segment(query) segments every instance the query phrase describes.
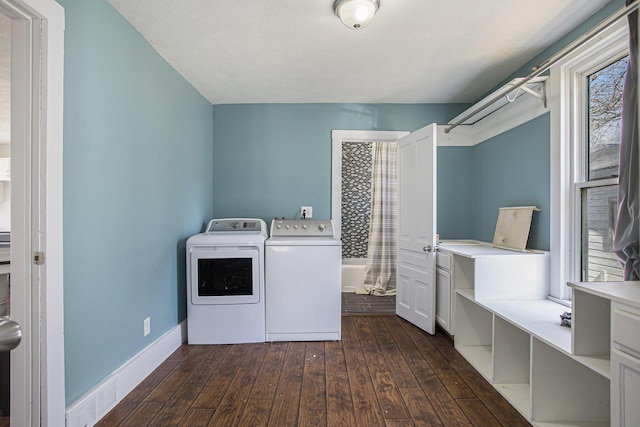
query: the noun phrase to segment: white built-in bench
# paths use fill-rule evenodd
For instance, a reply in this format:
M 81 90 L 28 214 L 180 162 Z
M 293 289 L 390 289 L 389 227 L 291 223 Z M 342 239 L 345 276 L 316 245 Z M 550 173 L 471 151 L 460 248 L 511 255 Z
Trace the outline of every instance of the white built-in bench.
M 503 396 L 531 422 L 539 426 L 552 425 L 609 425 L 610 413 L 609 399 L 610 360 L 603 356 L 576 355 L 572 351 L 572 335 L 571 328 L 560 326 L 560 315 L 565 311 L 570 311 L 567 307 L 546 299 L 530 300 L 476 300 L 472 290 L 458 290 L 455 347 Z
M 455 348 L 528 420 L 537 426 L 601 426 L 611 426 L 611 326 L 610 316 L 611 306 L 601 295 L 594 295 L 574 287 L 573 309 L 545 298 L 549 294 L 548 275 L 548 252 L 517 252 L 496 248 L 487 243 L 468 241 L 459 242 L 451 241 L 440 246 L 438 268 L 450 275 L 451 299 L 449 331 L 454 337 Z M 573 327 L 561 326 L 561 315 L 566 311 L 573 311 Z

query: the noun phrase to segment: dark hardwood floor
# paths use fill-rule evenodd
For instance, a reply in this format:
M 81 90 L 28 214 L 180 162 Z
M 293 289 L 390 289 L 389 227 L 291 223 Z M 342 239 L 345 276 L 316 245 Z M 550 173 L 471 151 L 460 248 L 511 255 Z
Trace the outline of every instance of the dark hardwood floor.
M 380 426 L 530 426 L 528 422 L 457 353 L 448 337 L 441 333 L 431 336 L 396 316 L 359 316 L 343 316 L 343 338 L 341 342 L 294 342 L 255 344 L 194 346 L 183 345 L 104 418 L 97 426 L 361 426 L 365 427 Z
M 346 293 L 342 293 L 342 314 L 395 314 L 396 310 L 396 296 L 377 296 L 364 294 Z

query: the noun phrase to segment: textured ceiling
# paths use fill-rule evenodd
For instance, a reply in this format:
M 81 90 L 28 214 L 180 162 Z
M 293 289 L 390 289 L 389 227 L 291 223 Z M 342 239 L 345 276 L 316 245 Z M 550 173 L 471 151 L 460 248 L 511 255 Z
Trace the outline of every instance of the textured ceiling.
M 346 28 L 332 11 L 333 0 L 108 0 L 112 5 L 141 33 L 162 56 L 213 104 L 250 103 L 313 103 L 332 102 L 377 103 L 442 103 L 474 101 L 609 1 L 599 0 L 381 0 L 380 10 L 369 27 L 356 31 Z

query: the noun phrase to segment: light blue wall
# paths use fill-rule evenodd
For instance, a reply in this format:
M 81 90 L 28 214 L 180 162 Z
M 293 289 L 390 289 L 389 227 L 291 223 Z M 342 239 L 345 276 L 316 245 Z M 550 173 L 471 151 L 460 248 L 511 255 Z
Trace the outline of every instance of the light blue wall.
M 330 210 L 331 129 L 415 130 L 433 122 L 444 123 L 463 109 L 464 105 L 393 105 L 330 104 L 278 105 L 211 105 L 186 83 L 105 0 L 59 0 L 66 13 L 65 55 L 64 201 L 66 401 L 74 400 L 185 317 L 184 239 L 200 230 L 204 222 L 214 216 L 253 216 L 266 219 L 297 214 L 300 204 L 313 205 L 315 217 L 328 218 Z M 534 203 L 545 209 L 541 181 L 529 189 L 527 199 L 518 191 L 502 191 L 510 197 L 489 202 L 482 195 L 492 198 L 498 179 L 490 167 L 494 155 L 520 161 L 530 154 L 540 163 L 544 144 L 548 144 L 548 118 L 492 139 L 475 148 L 444 147 L 438 148 L 438 230 L 444 238 L 474 237 L 490 241 L 495 225 L 496 205 Z M 613 0 L 604 10 L 513 75 L 526 75 L 528 69 L 623 5 L 624 0 Z M 540 214 L 532 232 L 531 244 L 543 249 L 548 245 L 548 225 Z M 540 181 L 549 178 L 542 163 L 536 172 L 532 163 L 526 173 Z M 142 321 L 150 315 L 153 333 L 142 338 Z M 474 222 L 475 208 L 484 211 Z
M 534 215 L 529 241 L 529 247 L 544 250 L 549 250 L 550 234 L 550 134 L 549 115 L 547 114 L 508 132 L 484 142 L 474 148 L 473 161 L 474 176 L 473 199 L 474 218 L 473 223 L 473 237 L 480 240 L 492 241 L 497 219 L 497 207 L 520 204 L 535 204 L 543 210 Z M 625 0 L 613 0 L 601 9 L 544 51 L 508 77 L 497 87 L 486 92 L 491 93 L 515 77 L 523 77 L 528 75 L 533 67 L 543 62 L 590 30 L 616 11 L 624 6 Z M 503 174 L 506 178 L 518 172 L 513 182 L 509 182 L 510 178 L 502 179 Z M 509 173 L 499 172 L 506 166 Z
M 550 200 L 550 145 L 549 141 L 550 129 L 549 114 L 546 114 L 473 147 L 472 203 L 473 219 L 473 237 L 478 240 L 492 242 L 500 207 L 534 205 L 542 210 L 534 214 L 529 238 L 528 247 L 534 249 L 549 250 Z
M 330 218 L 331 192 L 331 133 L 332 129 L 349 130 L 394 130 L 413 131 L 434 122 L 444 123 L 468 106 L 457 104 L 439 105 L 381 104 L 264 104 L 260 105 L 214 105 L 214 183 L 213 187 L 214 217 L 261 217 L 267 221 L 277 216 L 291 218 L 299 214 L 300 205 L 313 206 L 314 218 Z M 439 185 L 438 194 L 454 194 L 449 187 L 457 182 L 444 180 Z M 444 216 L 439 223 L 445 230 L 456 229 L 449 217 Z M 438 167 L 444 170 L 449 168 L 438 161 Z M 439 199 L 438 203 L 446 207 L 447 201 Z
M 468 239 L 472 237 L 472 217 L 473 213 L 472 209 L 473 157 L 473 149 L 469 147 L 439 147 L 437 151 L 437 198 L 438 202 L 437 209 L 437 231 L 442 239 Z
M 64 285 L 66 402 L 70 403 L 185 318 L 184 239 L 199 231 L 212 212 L 212 107 L 104 0 L 59 0 L 66 13 L 65 51 L 64 169 Z M 143 338 L 143 319 L 151 316 L 151 334 Z

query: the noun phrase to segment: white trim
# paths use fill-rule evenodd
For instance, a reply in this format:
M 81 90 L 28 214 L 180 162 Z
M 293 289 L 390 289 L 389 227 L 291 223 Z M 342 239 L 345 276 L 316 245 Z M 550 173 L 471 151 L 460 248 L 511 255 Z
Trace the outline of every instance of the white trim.
M 12 0 L 3 3 L 23 11 L 40 29 L 34 35 L 34 43 L 40 42 L 35 61 L 41 68 L 41 73 L 34 78 L 33 100 L 39 119 L 34 128 L 34 151 L 39 157 L 33 164 L 38 181 L 35 185 L 41 192 L 32 199 L 28 197 L 20 203 L 29 205 L 34 201 L 41 203 L 39 211 L 33 213 L 33 240 L 30 245 L 22 242 L 17 247 L 28 249 L 33 245 L 32 250 L 44 250 L 47 259 L 44 266 L 32 270 L 40 279 L 40 289 L 33 290 L 37 298 L 35 302 L 40 304 L 39 366 L 34 366 L 34 375 L 40 372 L 34 384 L 39 384 L 39 398 L 36 390 L 31 411 L 34 424 L 45 426 L 50 425 L 59 425 L 64 421 L 65 398 L 64 378 L 63 289 L 62 189 L 63 74 L 64 56 L 64 9 L 53 0 Z M 30 266 L 30 250 L 26 251 L 22 263 Z M 38 354 L 34 354 L 34 361 L 38 364 Z M 18 421 L 12 415 L 12 422 Z M 12 243 L 12 253 L 16 245 Z
M 44 210 L 40 215 L 46 214 L 40 233 L 44 236 L 43 247 L 46 259 L 41 271 L 42 279 L 42 291 L 41 300 L 44 326 L 41 342 L 41 426 L 57 426 L 64 420 L 65 404 L 64 350 L 63 251 L 63 128 L 64 37 L 65 23 L 64 9 L 53 0 L 21 0 L 43 19 L 42 47 L 43 51 L 42 101 L 42 140 L 40 157 L 43 180 L 41 198 Z
M 474 134 L 476 125 L 460 125 L 448 133 L 443 132 L 449 125 L 437 125 L 437 147 L 446 146 L 453 146 L 470 147 L 478 144 L 474 140 Z
M 331 218 L 333 221 L 334 231 L 339 240 L 341 237 L 341 204 L 342 200 L 341 187 L 342 155 L 342 142 L 395 142 L 400 138 L 409 134 L 409 132 L 403 131 L 347 130 L 332 130 L 332 169 L 331 180 L 332 184 L 331 199 Z
M 565 60 L 551 68 L 550 73 L 548 96 L 551 113 L 550 144 L 551 148 L 550 217 L 550 290 L 552 296 L 562 299 L 570 298 L 570 289 L 565 285 L 569 281 L 580 280 L 580 215 L 576 182 L 580 181 L 584 171 L 584 162 L 581 153 L 576 151 L 572 143 L 584 130 L 579 127 L 580 118 L 574 117 L 575 106 L 582 101 L 577 97 L 581 92 L 577 86 L 582 84 L 582 75 L 591 71 L 605 60 L 627 49 L 628 43 L 627 20 L 620 20 L 598 36 L 570 54 Z
M 444 129 L 449 126 L 438 126 L 438 146 L 474 146 L 530 121 L 550 111 L 540 99 L 530 96 L 520 96 L 514 101 L 489 115 L 472 125 L 461 125 L 455 128 L 448 133 L 444 133 Z
M 12 209 L 22 217 L 17 223 L 18 233 L 12 244 L 12 269 L 22 281 L 29 280 L 31 295 L 23 294 L 29 305 L 25 309 L 30 311 L 32 337 L 13 358 L 20 358 L 20 351 L 30 353 L 25 360 L 31 363 L 28 397 L 22 402 L 12 394 L 12 405 L 22 405 L 21 410 L 12 412 L 12 425 L 61 425 L 64 419 L 65 401 L 64 375 L 63 296 L 62 187 L 63 77 L 64 53 L 64 9 L 53 0 L 2 0 L 2 5 L 20 17 L 18 43 L 22 44 L 23 50 L 32 52 L 30 60 L 34 66 L 23 73 L 22 98 L 16 107 L 22 109 L 20 116 L 29 117 L 30 124 L 23 123 L 19 125 L 22 140 L 30 142 L 12 153 L 21 168 L 12 168 L 19 176 L 14 185 L 20 191 L 13 191 Z M 47 259 L 44 266 L 36 267 L 31 264 L 31 251 L 45 251 Z M 26 40 L 22 30 L 31 27 Z M 29 97 L 31 105 L 24 104 Z
M 40 312 L 34 300 L 39 296 L 37 283 L 32 282 L 30 259 L 31 213 L 30 203 L 31 187 L 31 148 L 36 141 L 32 136 L 33 111 L 32 98 L 34 80 L 32 74 L 33 51 L 32 34 L 32 20 L 20 9 L 3 1 L 3 10 L 11 10 L 11 96 L 12 184 L 11 227 L 13 238 L 11 250 L 11 298 L 11 317 L 20 324 L 23 331 L 23 339 L 19 346 L 11 352 L 11 364 L 10 407 L 13 423 L 17 425 L 30 425 L 39 418 L 40 401 L 39 384 L 40 365 L 38 352 L 41 329 L 38 319 Z
M 478 122 L 473 127 L 473 145 L 478 144 L 517 127 L 549 112 L 549 110 L 540 99 L 530 96 L 520 96 L 513 103 L 509 104 Z M 541 84 L 545 85 L 548 83 L 544 82 Z
M 104 379 L 69 406 L 66 411 L 66 427 L 91 427 L 99 421 L 150 374 L 159 366 L 177 349 L 186 342 L 186 319 L 152 343 Z

